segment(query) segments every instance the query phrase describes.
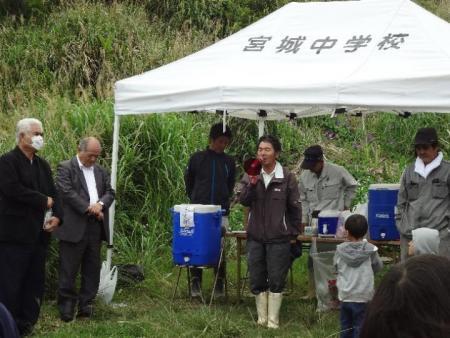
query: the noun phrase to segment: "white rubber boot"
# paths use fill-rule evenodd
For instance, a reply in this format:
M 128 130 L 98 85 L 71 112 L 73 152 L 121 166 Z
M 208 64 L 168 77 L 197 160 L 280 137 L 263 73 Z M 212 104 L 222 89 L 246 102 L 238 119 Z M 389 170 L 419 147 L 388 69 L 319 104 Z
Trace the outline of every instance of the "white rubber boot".
M 258 316 L 257 324 L 259 325 L 266 326 L 268 321 L 268 292 L 262 292 L 255 296 L 257 312 Z
M 279 314 L 282 301 L 282 293 L 275 293 L 269 292 L 268 301 L 268 328 L 278 329 L 279 325 Z

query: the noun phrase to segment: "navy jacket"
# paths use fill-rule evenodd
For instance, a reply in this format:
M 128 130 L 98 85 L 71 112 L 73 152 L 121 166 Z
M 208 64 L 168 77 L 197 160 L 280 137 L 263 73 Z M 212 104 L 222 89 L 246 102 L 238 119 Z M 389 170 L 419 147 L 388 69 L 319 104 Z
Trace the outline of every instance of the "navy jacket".
M 44 217 L 46 210 L 48 195 L 54 199 L 53 214 L 60 219 L 62 225 L 63 215 L 61 203 L 57 194 L 49 164 L 41 158 L 35 155 L 32 163 L 17 146 L 15 149 L 5 154 L 0 157 L 0 242 L 32 244 L 40 241 L 47 244 L 51 235 L 43 230 Z
M 194 153 L 190 159 L 185 174 L 186 192 L 192 204 L 210 204 L 219 205 L 229 213 L 230 201 L 233 191 L 235 183 L 235 162 L 232 157 L 224 153 L 217 153 L 209 149 Z

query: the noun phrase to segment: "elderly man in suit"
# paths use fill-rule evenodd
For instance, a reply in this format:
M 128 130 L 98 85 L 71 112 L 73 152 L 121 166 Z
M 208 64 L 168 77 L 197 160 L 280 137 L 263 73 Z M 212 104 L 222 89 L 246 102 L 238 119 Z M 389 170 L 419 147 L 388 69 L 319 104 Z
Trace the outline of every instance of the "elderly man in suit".
M 101 261 L 100 257 L 101 241 L 109 237 L 108 216 L 107 210 L 113 202 L 115 193 L 110 184 L 110 177 L 105 169 L 95 163 L 101 152 L 100 142 L 95 137 L 88 137 L 81 140 L 78 147 L 77 155 L 69 160 L 61 162 L 58 166 L 56 184 L 63 201 L 65 216 L 65 226 L 54 233 L 59 240 L 59 275 L 58 306 L 61 320 L 68 322 L 74 319 L 75 307 L 78 299 L 78 310 L 77 317 L 91 317 L 93 310 L 92 304 L 98 290 L 100 275 Z M 76 276 L 81 266 L 81 283 L 78 295 L 75 288 Z
M 16 323 L 21 335 L 28 335 L 37 321 L 44 292 L 45 280 L 45 261 L 50 235 L 62 222 L 62 208 L 55 187 L 50 166 L 44 159 L 38 156 L 37 152 L 43 148 L 44 142 L 42 122 L 33 118 L 26 118 L 19 121 L 16 128 L 16 141 L 17 145 L 14 149 L 0 157 L 0 300 L 11 313 Z

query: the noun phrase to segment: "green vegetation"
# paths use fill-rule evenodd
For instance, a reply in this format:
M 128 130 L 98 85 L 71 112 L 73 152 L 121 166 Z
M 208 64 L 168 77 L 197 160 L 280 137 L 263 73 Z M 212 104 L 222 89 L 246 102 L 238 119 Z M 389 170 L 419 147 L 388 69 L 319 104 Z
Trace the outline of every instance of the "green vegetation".
M 46 146 L 42 154 L 55 167 L 58 162 L 74 155 L 78 139 L 86 135 L 98 136 L 104 143 L 103 165 L 110 168 L 113 112 L 113 86 L 115 81 L 162 65 L 194 52 L 239 29 L 286 3 L 282 0 L 200 0 L 196 1 L 154 0 L 91 1 L 85 0 L 2 0 L 0 6 L 0 154 L 14 146 L 14 126 L 18 119 L 28 116 L 37 117 L 44 122 Z M 251 320 L 255 313 L 253 299 L 246 297 L 243 304 L 226 304 L 222 301 L 210 308 L 178 299 L 171 305 L 170 298 L 175 276 L 170 254 L 171 228 L 169 208 L 175 204 L 187 202 L 184 192 L 183 171 L 190 154 L 206 146 L 209 125 L 221 119 L 213 115 L 184 113 L 161 116 L 127 117 L 122 118 L 118 174 L 115 264 L 130 263 L 143 264 L 147 281 L 135 287 L 119 289 L 114 300 L 125 307 L 100 307 L 93 321 L 64 324 L 58 320 L 54 302 L 56 279 L 56 248 L 52 247 L 48 268 L 48 300 L 37 328 L 37 335 L 42 337 L 93 336 L 133 337 L 138 336 L 265 336 L 334 337 L 339 329 L 336 313 L 316 314 L 312 303 L 298 301 L 305 288 L 305 259 L 295 265 L 295 289 L 286 299 L 282 312 L 282 329 L 276 333 L 256 327 Z M 417 128 L 425 125 L 437 127 L 447 159 L 450 151 L 450 115 L 419 114 L 406 119 L 390 114 L 373 114 L 363 118 L 347 116 L 310 118 L 288 123 L 268 123 L 268 131 L 281 137 L 284 151 L 280 160 L 295 170 L 304 148 L 316 142 L 324 146 L 328 160 L 346 166 L 360 182 L 356 203 L 364 199 L 369 183 L 397 182 L 404 167 L 412 158 L 411 140 Z M 255 151 L 257 128 L 253 122 L 231 119 L 230 124 L 236 135 L 230 150 L 239 164 Z M 448 0 L 421 0 L 420 4 L 449 21 L 450 13 Z M 233 243 L 229 243 L 231 301 L 235 299 Z M 241 207 L 234 206 L 231 216 L 231 228 L 241 229 Z

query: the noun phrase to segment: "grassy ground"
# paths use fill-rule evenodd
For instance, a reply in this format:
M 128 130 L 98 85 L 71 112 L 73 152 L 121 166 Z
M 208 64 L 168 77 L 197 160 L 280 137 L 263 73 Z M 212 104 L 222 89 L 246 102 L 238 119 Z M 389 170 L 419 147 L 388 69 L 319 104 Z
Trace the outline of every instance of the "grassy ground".
M 185 270 L 182 271 L 179 288 L 174 301 L 172 299 L 178 269 L 171 267 L 170 263 L 162 266 L 161 270 L 152 271 L 142 283 L 130 287 L 121 287 L 117 289 L 112 304 L 106 305 L 98 300 L 94 317 L 90 320 L 76 320 L 70 323 L 59 321 L 55 300 L 46 300 L 42 309 L 42 314 L 35 331 L 35 337 L 200 337 L 311 337 L 316 338 L 339 337 L 339 315 L 337 311 L 317 312 L 315 301 L 302 300 L 301 297 L 306 294 L 307 280 L 306 255 L 295 261 L 293 268 L 293 286 L 288 282 L 280 316 L 281 325 L 279 330 L 271 330 L 257 326 L 255 322 L 257 317 L 254 298 L 249 294 L 247 282 L 239 304 L 236 292 L 236 263 L 234 252 L 234 239 L 228 242 L 228 299 L 222 298 L 215 299 L 212 306 L 204 305 L 197 299 L 189 300 L 187 291 Z M 212 288 L 213 270 L 205 270 L 203 285 L 205 294 L 209 296 Z M 242 275 L 245 276 L 246 266 L 244 257 L 242 267 Z M 384 251 L 385 255 L 392 256 L 396 252 Z M 379 281 L 383 272 L 375 279 Z M 390 267 L 386 266 L 384 272 Z
M 180 287 L 176 299 L 172 303 L 171 298 L 177 270 L 172 268 L 166 273 L 161 272 L 156 276 L 147 276 L 147 280 L 138 285 L 118 290 L 111 305 L 98 304 L 93 320 L 77 320 L 71 323 L 64 323 L 59 320 L 55 302 L 50 300 L 45 302 L 40 320 L 35 333 L 36 337 L 173 337 L 177 336 L 188 337 L 198 336 L 209 337 L 273 337 L 277 336 L 296 337 L 337 337 L 339 325 L 337 312 L 316 313 L 314 302 L 300 300 L 306 289 L 306 261 L 304 256 L 294 264 L 294 286 L 284 298 L 281 314 L 281 328 L 277 331 L 269 330 L 255 325 L 256 315 L 254 298 L 250 296 L 246 288 L 241 303 L 237 303 L 235 276 L 235 265 L 233 260 L 229 260 L 228 274 L 229 282 L 229 298 L 227 303 L 224 299 L 217 299 L 210 308 L 197 300 L 190 301 L 187 297 L 186 282 L 184 271 L 180 280 Z M 205 292 L 210 291 L 212 283 L 212 271 L 206 271 L 204 283 Z M 246 269 L 243 265 L 243 274 Z

